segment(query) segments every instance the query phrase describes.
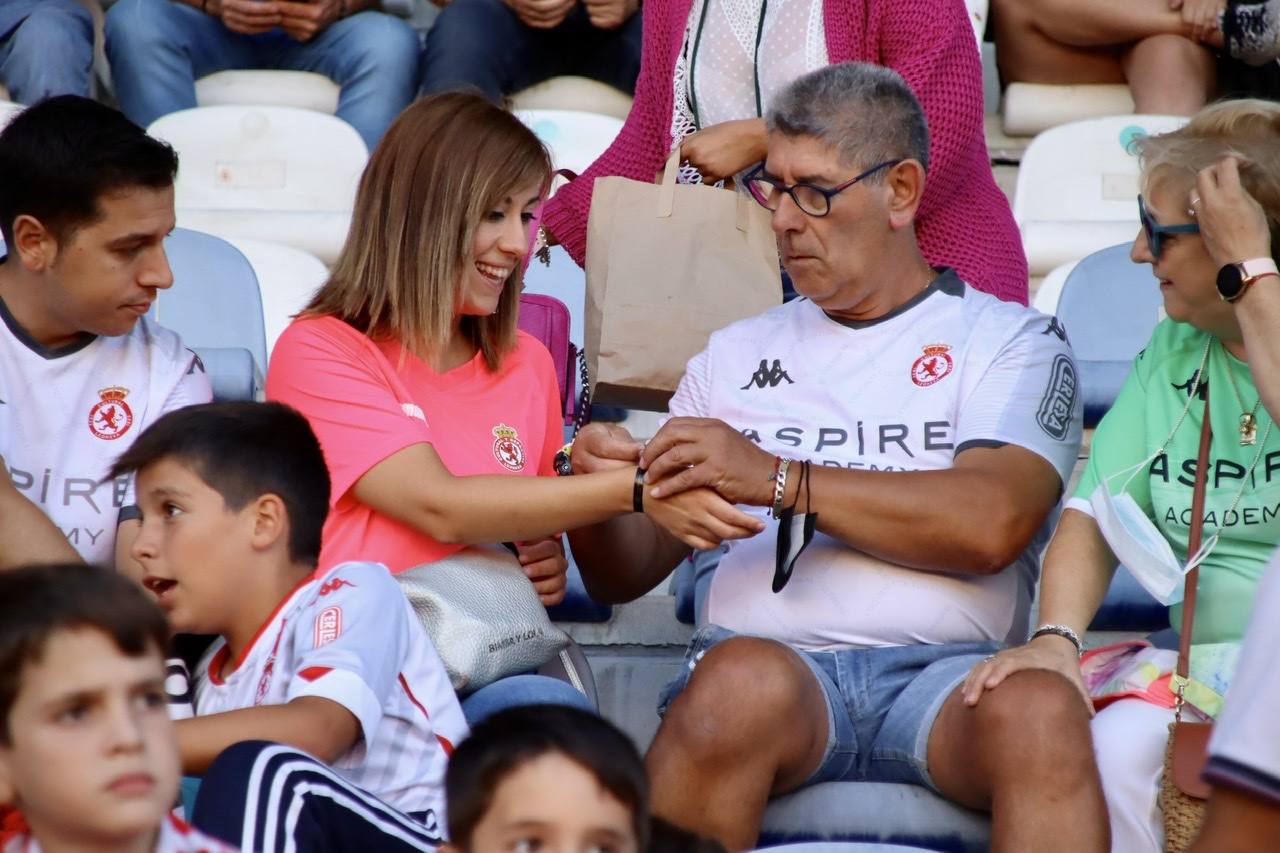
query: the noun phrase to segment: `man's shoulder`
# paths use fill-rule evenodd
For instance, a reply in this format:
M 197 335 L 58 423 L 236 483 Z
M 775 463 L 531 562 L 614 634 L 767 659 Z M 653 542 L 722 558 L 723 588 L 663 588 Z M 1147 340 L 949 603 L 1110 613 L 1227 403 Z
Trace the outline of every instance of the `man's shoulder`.
M 385 565 L 374 562 L 350 561 L 341 563 L 314 575 L 305 595 L 300 597 L 298 607 L 310 610 L 322 610 L 333 606 L 376 609 L 385 608 L 387 601 L 398 601 L 403 599 L 403 593 L 393 575 Z
M 168 369 L 179 370 L 184 373 L 190 369 L 196 357 L 178 333 L 144 316 L 138 322 L 130 332 L 124 335 L 107 339 L 107 349 L 117 353 L 127 360 L 146 364 L 151 369 Z

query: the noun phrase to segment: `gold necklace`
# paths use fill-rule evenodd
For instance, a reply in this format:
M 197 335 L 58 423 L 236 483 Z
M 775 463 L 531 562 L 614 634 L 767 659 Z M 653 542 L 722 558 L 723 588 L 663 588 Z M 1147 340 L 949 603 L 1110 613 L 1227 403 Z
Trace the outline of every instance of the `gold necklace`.
M 1251 410 L 1245 412 L 1245 404 L 1239 391 L 1232 367 L 1231 360 L 1224 344 L 1220 341 L 1224 354 L 1227 355 L 1226 372 L 1234 395 L 1241 410 L 1239 422 L 1240 446 L 1250 446 L 1255 444 L 1257 439 L 1257 424 L 1256 415 L 1261 402 L 1260 397 Z

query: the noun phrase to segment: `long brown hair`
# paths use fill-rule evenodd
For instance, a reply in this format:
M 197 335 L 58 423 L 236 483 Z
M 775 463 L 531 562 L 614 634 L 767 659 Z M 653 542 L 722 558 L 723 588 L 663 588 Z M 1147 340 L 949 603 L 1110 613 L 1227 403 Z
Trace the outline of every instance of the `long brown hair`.
M 477 95 L 445 92 L 413 103 L 396 119 L 374 151 L 359 183 L 349 235 L 329 277 L 302 314 L 336 316 L 373 339 L 396 339 L 407 350 L 424 359 L 441 353 L 449 340 L 458 309 L 460 284 L 467 270 L 475 230 L 485 214 L 514 191 L 533 183 L 546 187 L 552 169 L 546 147 L 515 116 Z M 519 264 L 508 279 L 494 315 L 461 317 L 462 332 L 480 349 L 490 370 L 497 370 L 503 355 L 515 347 L 521 271 Z

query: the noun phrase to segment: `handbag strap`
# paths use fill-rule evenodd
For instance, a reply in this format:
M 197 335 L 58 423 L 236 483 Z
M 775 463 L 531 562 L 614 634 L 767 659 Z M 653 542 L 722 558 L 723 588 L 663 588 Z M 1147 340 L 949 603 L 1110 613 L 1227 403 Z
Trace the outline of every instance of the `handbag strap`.
M 1199 551 L 1203 533 L 1205 496 L 1210 445 L 1212 436 L 1210 419 L 1208 385 L 1204 383 L 1205 402 L 1191 508 L 1192 517 L 1189 531 L 1187 551 L 1189 557 Z M 1199 566 L 1189 571 L 1186 575 L 1176 674 L 1179 680 L 1177 684 L 1178 708 L 1179 716 L 1181 711 L 1183 688 L 1189 675 L 1189 658 L 1197 592 Z

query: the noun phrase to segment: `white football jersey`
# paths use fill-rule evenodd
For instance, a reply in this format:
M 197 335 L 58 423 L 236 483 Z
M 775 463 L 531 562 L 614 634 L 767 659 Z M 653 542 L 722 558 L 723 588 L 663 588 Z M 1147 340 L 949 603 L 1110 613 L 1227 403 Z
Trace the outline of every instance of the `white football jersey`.
M 109 468 L 144 429 L 168 411 L 211 400 L 211 389 L 202 364 L 174 333 L 142 317 L 129 334 L 116 337 L 95 337 L 58 349 L 45 348 L 31 338 L 0 303 L 0 454 L 17 489 L 52 518 L 86 562 L 113 565 L 114 544 L 120 509 L 133 503 L 132 476 L 102 483 Z
M 722 419 L 771 453 L 820 465 L 871 471 L 924 471 L 950 468 L 956 455 L 971 447 L 1019 445 L 1045 458 L 1067 483 L 1082 437 L 1076 367 L 1064 332 L 1054 319 L 972 289 L 947 270 L 920 294 L 885 316 L 871 321 L 837 321 L 806 299 L 798 299 L 712 334 L 707 349 L 692 359 L 670 406 L 670 415 Z M 775 638 L 809 650 L 1024 639 L 1040 551 L 1050 533 L 1046 525 L 1015 563 L 992 576 L 931 573 L 902 567 L 863 553 L 819 531 L 798 560 L 789 583 L 779 594 L 772 593 L 777 527 L 765 507 L 741 507 L 767 523 L 764 533 L 732 543 L 714 575 L 708 603 L 708 621 L 744 633 Z
M 347 708 L 360 722 L 362 739 L 331 766 L 353 784 L 408 814 L 428 813 L 444 827 L 444 770 L 454 745 L 469 731 L 442 661 L 396 581 L 382 564 L 347 562 L 307 581 L 283 601 L 229 671 L 220 677 L 229 653 L 224 641 L 215 641 L 198 667 L 195 708 L 196 717 L 261 705 L 284 704 L 303 695 L 327 698 Z
M 203 834 L 175 816 L 171 814 L 163 818 L 153 853 L 236 853 L 236 848 Z M 24 834 L 12 838 L 4 845 L 4 853 L 41 853 L 43 847 L 33 837 Z

